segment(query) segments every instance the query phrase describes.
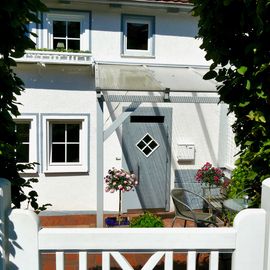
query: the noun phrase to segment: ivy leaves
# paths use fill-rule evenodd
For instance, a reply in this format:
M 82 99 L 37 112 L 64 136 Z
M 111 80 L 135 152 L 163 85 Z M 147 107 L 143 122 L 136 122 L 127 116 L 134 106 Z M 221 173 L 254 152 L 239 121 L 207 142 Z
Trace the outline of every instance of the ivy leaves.
M 17 106 L 19 105 L 16 98 L 24 89 L 23 81 L 15 74 L 12 68 L 16 66 L 16 62 L 11 57 L 19 57 L 23 56 L 25 49 L 35 46 L 30 37 L 31 34 L 26 26 L 30 22 L 34 22 L 38 23 L 39 21 L 36 15 L 39 11 L 47 10 L 40 0 L 13 0 L 11 1 L 5 1 L 1 2 L 0 13 L 0 35 L 2 38 L 0 44 L 0 134 L 0 177 L 8 179 L 11 183 L 11 197 L 13 206 L 19 208 L 22 202 L 27 201 L 35 210 L 44 210 L 48 205 L 39 206 L 37 202 L 37 193 L 33 189 L 32 184 L 38 180 L 33 178 L 25 179 L 20 175 L 24 170 L 32 168 L 36 165 L 35 163 L 25 164 L 17 164 L 16 159 L 16 147 L 20 142 L 15 131 L 15 125 L 13 118 L 20 114 Z
M 267 40 L 270 35 L 270 0 L 265 0 L 255 1 L 251 0 L 241 1 L 225 0 L 221 1 L 215 0 L 193 0 L 194 6 L 193 15 L 199 17 L 199 25 L 198 38 L 202 39 L 201 48 L 206 51 L 206 59 L 212 62 L 209 72 L 205 74 L 204 79 L 215 79 L 218 83 L 218 92 L 220 96 L 220 100 L 229 104 L 229 111 L 236 115 L 236 120 L 233 126 L 236 144 L 240 147 L 240 157 L 236 165 L 241 168 L 241 171 L 246 170 L 245 176 L 260 190 L 261 181 L 270 175 L 270 168 L 269 164 L 270 156 L 270 152 L 268 148 L 268 138 L 270 138 L 270 44 Z M 247 178 L 246 182 L 250 182 Z

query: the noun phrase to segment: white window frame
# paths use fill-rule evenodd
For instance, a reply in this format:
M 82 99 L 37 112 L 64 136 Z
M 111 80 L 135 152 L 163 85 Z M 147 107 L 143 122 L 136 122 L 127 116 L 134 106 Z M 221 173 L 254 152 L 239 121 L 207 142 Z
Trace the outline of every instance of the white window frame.
M 35 114 L 23 114 L 14 119 L 15 124 L 25 123 L 29 123 L 30 124 L 29 133 L 29 163 L 31 163 L 35 162 L 39 163 L 38 154 L 38 131 L 37 127 L 38 123 L 38 116 Z M 24 170 L 24 173 L 37 173 L 39 165 L 35 165 L 34 169 L 28 169 Z M 21 163 L 24 164 L 28 164 L 26 163 Z
M 155 29 L 154 17 L 152 16 L 146 16 L 126 15 L 122 15 L 122 52 L 123 56 L 152 57 L 154 56 L 154 31 L 155 33 L 154 27 Z M 127 24 L 129 23 L 138 23 L 147 24 L 149 29 L 148 34 L 148 49 L 146 50 L 137 50 L 127 49 Z
M 42 115 L 42 131 L 43 137 L 42 141 L 43 149 L 43 172 L 46 173 L 77 173 L 75 172 L 85 173 L 89 171 L 89 140 L 88 142 L 89 134 L 89 115 L 83 115 Z M 50 125 L 54 123 L 65 124 L 79 123 L 80 125 L 81 123 L 79 152 L 80 154 L 79 162 L 69 163 L 71 162 L 63 163 L 54 163 L 50 161 L 51 149 L 51 138 L 50 129 L 51 131 Z
M 85 12 L 70 12 L 56 11 L 52 11 L 49 13 L 45 13 L 43 19 L 43 43 L 42 41 L 43 48 L 53 49 L 53 21 L 73 21 L 80 22 L 80 50 L 83 51 L 90 51 L 90 31 L 89 26 L 90 24 L 89 13 Z
M 159 144 L 149 133 L 146 133 L 136 144 L 137 149 L 146 157 L 148 158 L 149 157 L 158 149 L 160 145 Z M 144 140 L 145 145 L 142 149 L 137 145 L 147 136 L 149 136 L 151 138 L 150 142 L 146 143 Z M 151 152 L 148 154 L 146 154 L 142 151 L 147 147 L 151 149 Z M 150 143 L 154 141 L 157 144 L 155 148 L 150 147 Z

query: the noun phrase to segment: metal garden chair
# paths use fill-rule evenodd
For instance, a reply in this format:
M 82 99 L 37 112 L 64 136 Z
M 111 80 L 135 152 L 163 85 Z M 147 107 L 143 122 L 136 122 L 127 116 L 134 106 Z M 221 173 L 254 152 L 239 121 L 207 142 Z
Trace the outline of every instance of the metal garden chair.
M 210 202 L 200 195 L 189 190 L 182 188 L 175 188 L 171 190 L 171 196 L 174 204 L 175 210 L 175 216 L 172 222 L 172 228 L 177 218 L 184 220 L 184 227 L 186 227 L 186 222 L 189 221 L 193 221 L 196 225 L 198 227 L 206 227 L 213 226 L 217 227 L 217 221 L 216 217 L 213 212 L 213 207 L 210 203 Z M 202 201 L 204 206 L 204 211 L 196 211 L 188 204 L 187 200 L 187 196 L 192 196 L 194 200 L 195 199 L 198 199 Z

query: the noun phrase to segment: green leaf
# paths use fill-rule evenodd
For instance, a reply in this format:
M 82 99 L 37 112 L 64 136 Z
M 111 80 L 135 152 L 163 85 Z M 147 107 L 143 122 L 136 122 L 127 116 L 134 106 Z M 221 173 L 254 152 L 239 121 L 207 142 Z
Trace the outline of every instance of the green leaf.
M 240 75 L 244 75 L 248 69 L 246 66 L 241 66 L 241 67 L 237 69 L 237 71 Z
M 250 90 L 251 86 L 251 84 L 250 80 L 247 80 L 246 85 L 246 89 L 249 90 Z
M 239 107 L 243 107 L 241 108 L 245 107 L 250 104 L 250 101 L 246 101 L 246 102 L 241 103 L 240 102 Z
M 253 144 L 255 142 L 251 141 L 246 141 L 245 144 L 247 146 L 249 146 Z
M 259 121 L 265 123 L 266 123 L 266 120 L 264 116 L 262 115 L 260 116 L 259 117 Z
M 261 92 L 256 92 L 257 96 L 264 99 L 267 99 L 267 95 L 265 95 L 264 91 L 259 91 Z

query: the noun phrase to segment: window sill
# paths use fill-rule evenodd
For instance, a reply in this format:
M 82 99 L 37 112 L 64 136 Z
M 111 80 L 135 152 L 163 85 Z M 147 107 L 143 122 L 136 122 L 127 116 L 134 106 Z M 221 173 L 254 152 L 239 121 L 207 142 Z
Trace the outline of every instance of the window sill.
M 17 62 L 33 63 L 54 64 L 64 64 L 62 63 L 71 64 L 84 65 L 88 65 L 92 64 L 93 60 L 92 59 L 92 54 L 87 52 L 63 52 L 53 51 L 26 50 L 25 54 L 22 58 L 16 59 Z
M 44 169 L 44 173 L 47 174 L 53 173 L 51 174 L 60 173 L 86 173 L 89 171 L 87 166 L 84 164 L 77 164 L 79 165 L 70 164 L 68 165 L 48 165 L 45 171 Z
M 155 59 L 155 56 L 151 55 L 140 55 L 126 54 L 121 54 L 121 57 L 124 58 L 133 58 L 148 59 Z
M 83 174 L 88 173 L 88 170 L 84 169 L 77 169 L 71 170 L 73 169 L 67 169 L 63 168 L 61 169 L 56 170 L 50 169 L 51 170 L 46 170 L 42 173 L 47 174 L 68 174 L 73 173 L 71 174 L 76 173 Z

